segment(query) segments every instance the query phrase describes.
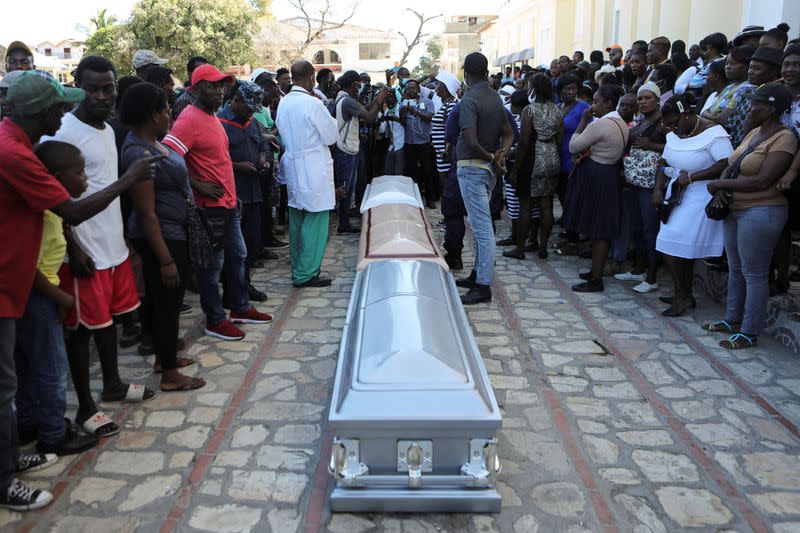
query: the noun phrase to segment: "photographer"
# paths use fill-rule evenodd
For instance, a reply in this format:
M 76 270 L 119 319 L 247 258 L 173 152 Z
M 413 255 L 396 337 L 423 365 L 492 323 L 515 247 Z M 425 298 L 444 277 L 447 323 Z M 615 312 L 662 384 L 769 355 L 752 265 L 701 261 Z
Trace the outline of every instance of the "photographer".
M 405 84 L 404 98 L 400 103 L 400 118 L 405 126 L 405 166 L 406 174 L 413 178 L 423 191 L 426 201 L 426 207 L 435 208 L 435 202 L 439 199 L 441 194 L 436 167 L 436 157 L 431 140 L 431 129 L 434 112 L 434 105 L 431 100 L 420 96 L 419 85 L 415 80 L 410 80 Z

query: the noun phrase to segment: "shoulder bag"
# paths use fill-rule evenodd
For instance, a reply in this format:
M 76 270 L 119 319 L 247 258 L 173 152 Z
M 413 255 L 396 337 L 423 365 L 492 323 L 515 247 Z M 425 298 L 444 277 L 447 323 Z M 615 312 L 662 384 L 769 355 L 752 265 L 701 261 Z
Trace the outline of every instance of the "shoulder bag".
M 716 197 L 712 197 L 705 207 L 706 216 L 710 219 L 720 221 L 725 219 L 730 213 L 730 208 L 728 204 L 722 206 L 716 205 Z M 726 178 L 719 178 L 722 179 L 737 179 L 740 169 L 743 159 L 756 149 L 760 143 L 754 145 L 752 142 L 745 151 L 741 154 L 730 168 Z

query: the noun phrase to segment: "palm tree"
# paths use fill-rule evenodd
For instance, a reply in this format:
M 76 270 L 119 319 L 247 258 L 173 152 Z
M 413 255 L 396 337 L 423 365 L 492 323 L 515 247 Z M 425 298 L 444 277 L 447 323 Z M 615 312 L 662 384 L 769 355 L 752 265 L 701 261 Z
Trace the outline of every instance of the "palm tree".
M 90 19 L 90 25 L 94 27 L 95 31 L 101 29 L 112 26 L 118 22 L 118 18 L 113 15 L 107 15 L 107 9 L 103 8 L 98 10 L 96 15 Z

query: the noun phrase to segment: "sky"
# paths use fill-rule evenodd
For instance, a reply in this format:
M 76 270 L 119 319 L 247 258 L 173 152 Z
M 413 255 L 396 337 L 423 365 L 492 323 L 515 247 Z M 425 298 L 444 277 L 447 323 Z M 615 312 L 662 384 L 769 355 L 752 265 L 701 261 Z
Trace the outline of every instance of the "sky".
M 0 19 L 0 44 L 6 45 L 15 40 L 21 40 L 32 45 L 45 40 L 56 41 L 63 39 L 83 36 L 75 29 L 78 24 L 88 25 L 88 21 L 96 12 L 99 5 L 107 7 L 109 13 L 123 20 L 128 17 L 136 0 L 106 0 L 102 4 L 94 0 L 29 0 L 22 2 L 6 0 Z M 388 2 L 380 0 L 361 0 L 357 13 L 351 23 L 383 30 L 397 30 L 412 34 L 416 31 L 415 16 L 403 12 L 406 7 L 417 10 L 427 15 L 442 13 L 446 15 L 463 14 L 484 14 L 496 12 L 501 0 L 440 0 L 436 3 L 429 0 L 406 0 L 402 2 Z M 273 0 L 273 12 L 277 18 L 288 18 L 298 13 L 285 0 Z M 443 24 L 441 18 L 429 23 L 425 30 L 440 32 Z M 409 64 L 415 65 L 425 46 L 420 46 L 409 60 Z M 351 5 L 351 0 L 334 0 L 344 7 Z

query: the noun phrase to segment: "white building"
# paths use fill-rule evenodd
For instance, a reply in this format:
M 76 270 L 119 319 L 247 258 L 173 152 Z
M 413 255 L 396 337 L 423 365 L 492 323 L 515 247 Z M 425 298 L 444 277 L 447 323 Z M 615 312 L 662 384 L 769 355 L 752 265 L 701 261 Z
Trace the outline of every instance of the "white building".
M 465 58 L 471 52 L 481 51 L 481 43 L 480 30 L 490 24 L 498 16 L 494 15 L 454 15 L 445 18 L 443 31 L 440 38 L 442 50 L 439 61 L 440 68 L 452 72 L 460 72 Z
M 282 66 L 288 67 L 294 61 L 301 57 L 311 62 L 318 69 L 329 68 L 338 74 L 348 70 L 369 73 L 375 83 L 385 79 L 384 71 L 395 65 L 401 54 L 398 36 L 390 32 L 348 24 L 338 28 L 326 30 L 308 46 L 304 53 L 300 53 L 301 44 L 306 38 L 305 18 L 300 17 L 277 21 L 263 21 L 261 31 L 253 38 L 256 51 L 264 64 L 259 66 L 274 70 Z
M 76 39 L 65 39 L 57 42 L 46 41 L 42 42 L 31 48 L 34 53 L 34 62 L 37 68 L 47 71 L 54 75 L 61 83 L 72 83 L 72 77 L 71 72 L 75 69 L 82 58 L 85 51 L 85 45 L 83 41 Z

